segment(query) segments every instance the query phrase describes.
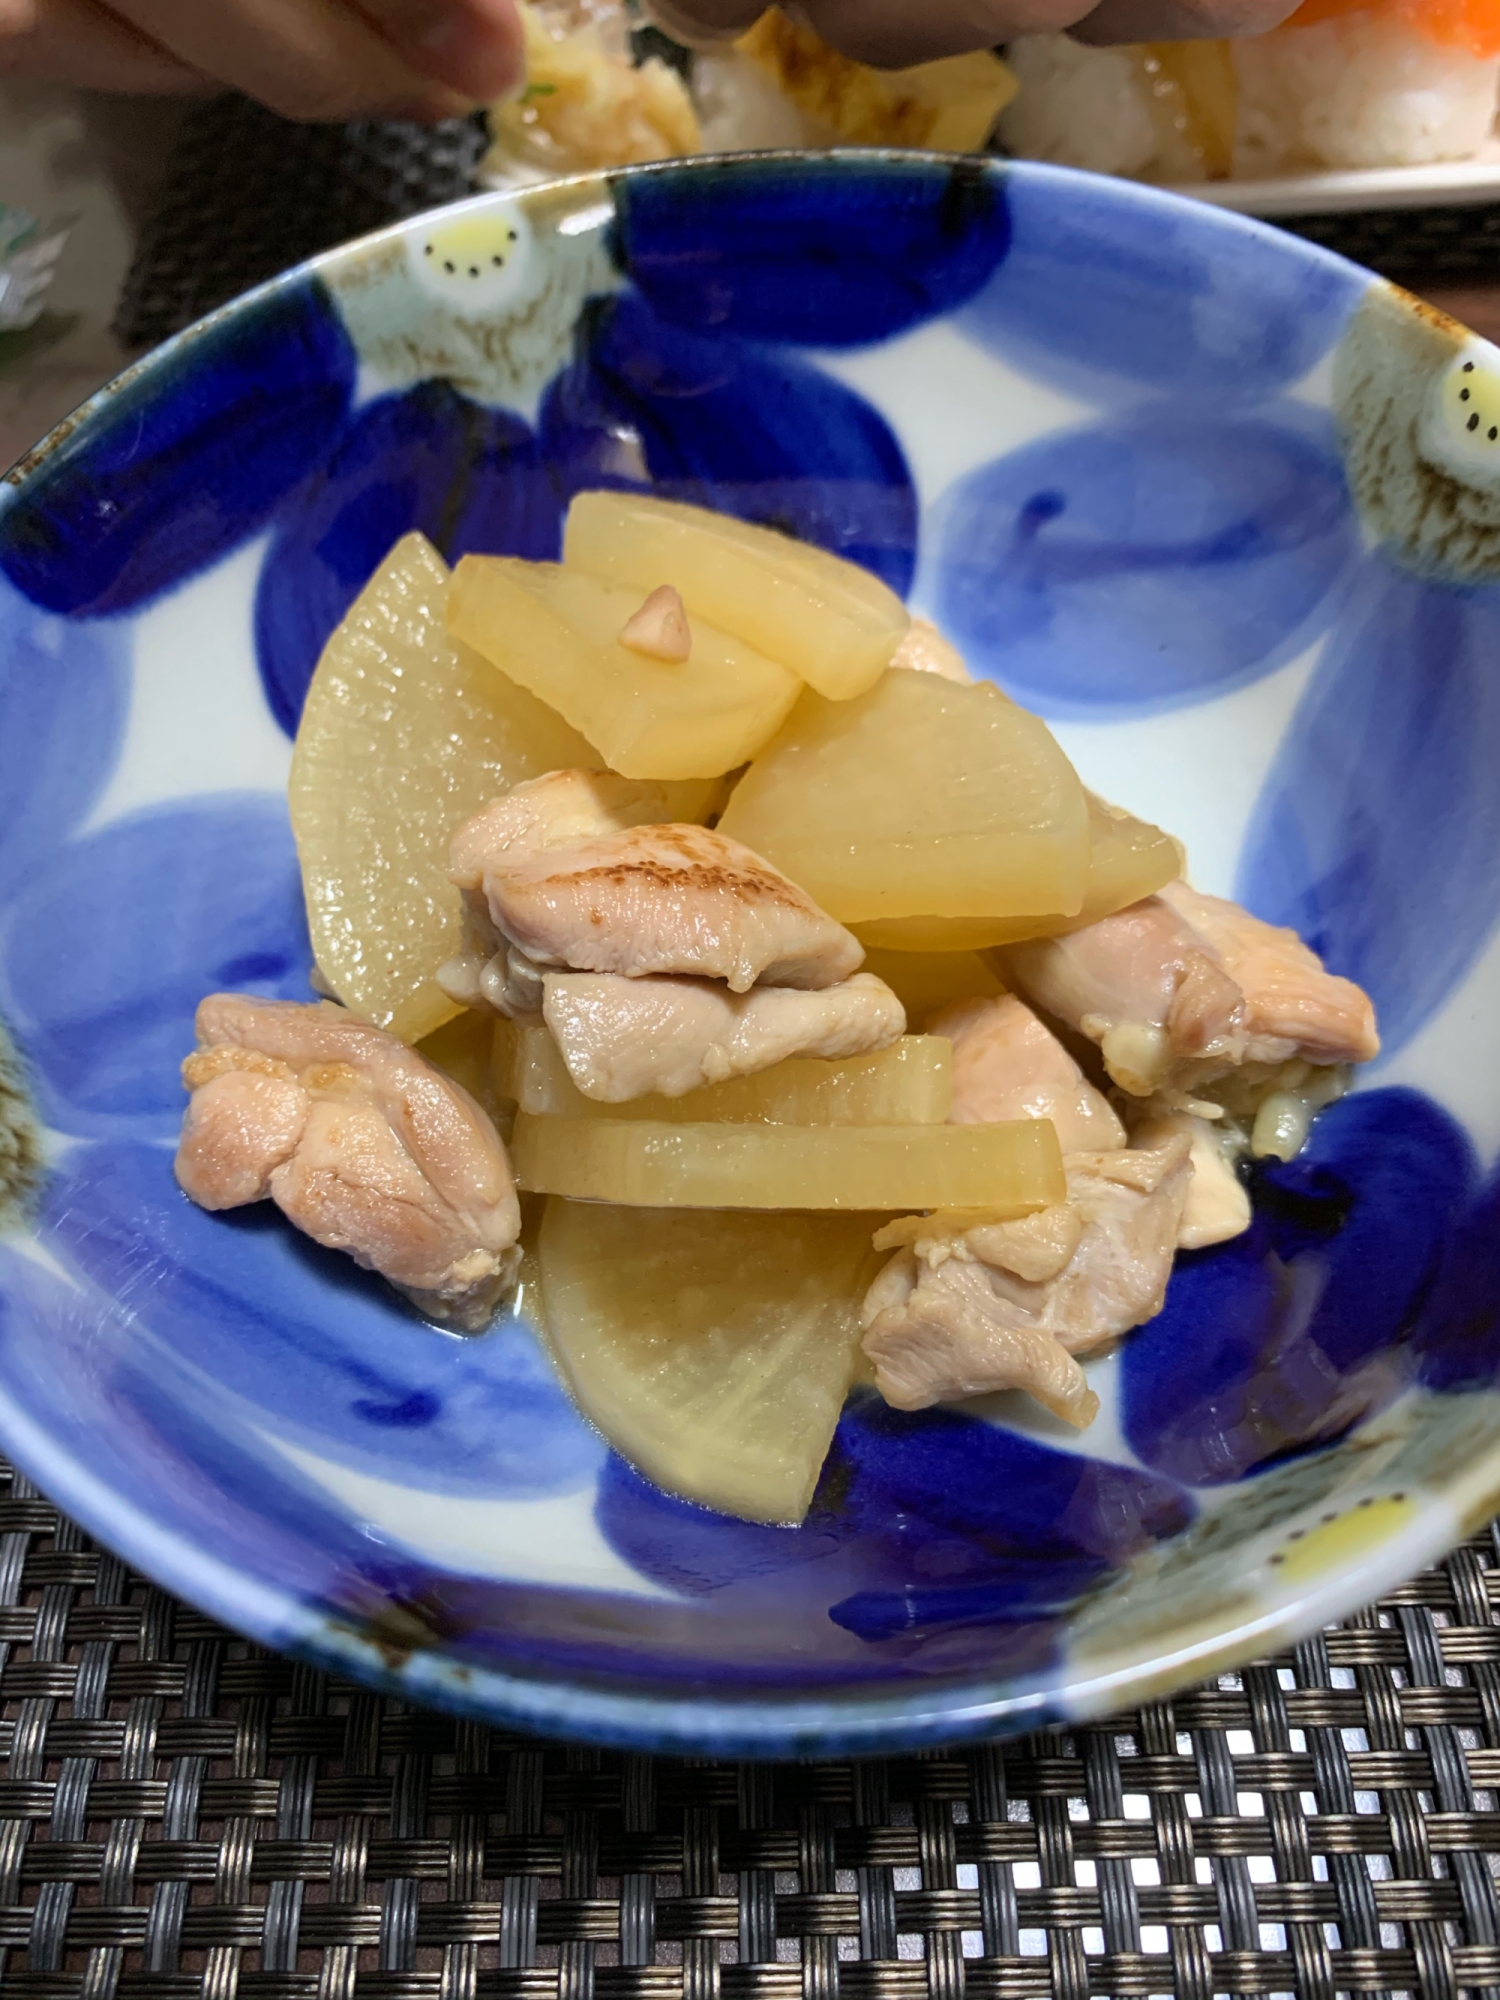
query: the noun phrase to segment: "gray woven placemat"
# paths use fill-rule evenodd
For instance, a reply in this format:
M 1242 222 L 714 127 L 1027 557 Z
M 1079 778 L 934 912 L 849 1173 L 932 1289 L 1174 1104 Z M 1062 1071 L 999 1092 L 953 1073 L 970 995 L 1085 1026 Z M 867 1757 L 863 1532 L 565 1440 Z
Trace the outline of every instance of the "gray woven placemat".
M 0 1460 L 0 1992 L 49 2000 L 145 1995 L 202 2000 L 785 2000 L 1085 2000 L 1088 1995 L 1418 1995 L 1499 1994 L 1500 1544 L 1492 1530 L 1360 1617 L 1282 1656 L 1097 1726 L 903 1759 L 762 1766 L 646 1758 L 538 1742 L 388 1701 L 237 1640 L 104 1555 Z
M 238 95 L 224 95 L 198 108 L 184 121 L 152 214 L 147 220 L 121 298 L 113 330 L 128 347 L 154 344 L 251 286 L 328 247 L 473 191 L 473 173 L 488 143 L 483 118 L 425 127 L 390 121 L 364 121 L 342 126 L 292 124 Z

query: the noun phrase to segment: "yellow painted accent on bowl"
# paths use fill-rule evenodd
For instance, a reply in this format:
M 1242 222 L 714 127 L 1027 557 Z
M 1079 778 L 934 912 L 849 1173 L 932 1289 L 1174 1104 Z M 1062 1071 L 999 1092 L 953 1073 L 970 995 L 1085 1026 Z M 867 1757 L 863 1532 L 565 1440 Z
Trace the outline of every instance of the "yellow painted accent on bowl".
M 1355 1563 L 1407 1525 L 1416 1515 L 1418 1502 L 1404 1492 L 1366 1499 L 1341 1514 L 1326 1516 L 1310 1529 L 1296 1531 L 1269 1560 L 1278 1583 L 1295 1584 L 1311 1581 L 1330 1571 Z

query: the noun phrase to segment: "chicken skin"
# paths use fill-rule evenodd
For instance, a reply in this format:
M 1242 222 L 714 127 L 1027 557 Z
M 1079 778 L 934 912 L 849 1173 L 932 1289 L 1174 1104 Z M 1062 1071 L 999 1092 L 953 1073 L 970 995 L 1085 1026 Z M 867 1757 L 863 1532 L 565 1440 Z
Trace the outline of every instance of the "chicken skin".
M 864 957 L 858 941 L 777 870 L 741 844 L 703 827 L 681 824 L 634 824 L 582 833 L 577 809 L 566 838 L 553 802 L 571 777 L 570 804 L 583 796 L 578 781 L 594 774 L 557 774 L 517 788 L 459 828 L 450 851 L 450 876 L 466 894 L 481 896 L 495 934 L 538 966 L 637 977 L 664 974 L 720 979 L 738 994 L 757 984 L 813 990 L 834 986 L 857 970 Z
M 203 1000 L 197 1012 L 198 1049 L 182 1066 L 190 1098 L 175 1164 L 179 1184 L 198 1205 L 214 1211 L 270 1198 L 304 1233 L 384 1276 L 432 1315 L 470 1328 L 484 1324 L 514 1280 L 518 1264 L 519 1208 L 504 1148 L 487 1115 L 462 1089 L 402 1043 L 326 1002 L 308 1005 L 220 993 Z
M 948 1038 L 953 1046 L 954 1099 L 950 1119 L 956 1123 L 995 1123 L 1030 1117 L 1051 1119 L 1064 1152 L 1114 1149 L 1126 1145 L 1124 1128 L 1105 1096 L 1090 1084 L 1070 1054 L 1021 999 L 1009 994 L 954 1002 L 938 1010 L 927 1022 L 928 1033 Z
M 857 940 L 785 877 L 738 843 L 700 826 L 635 820 L 660 804 L 659 787 L 573 770 L 520 785 L 460 826 L 450 846 L 450 873 L 465 895 L 470 948 L 438 975 L 446 991 L 461 1004 L 520 1018 L 541 1014 L 582 1092 L 612 1103 L 649 1093 L 671 1095 L 766 1068 L 793 1055 L 846 1056 L 882 1049 L 905 1032 L 905 1013 L 883 982 L 856 974 L 864 953 Z
M 1138 1096 L 1192 1092 L 1248 1065 L 1271 1071 L 1290 1061 L 1330 1065 L 1369 1061 L 1379 1050 L 1373 1007 L 1359 986 L 1329 973 L 1293 931 L 1268 925 L 1229 901 L 1201 894 L 1176 881 L 1154 896 L 1070 934 L 1011 947 L 1004 958 L 1010 982 L 1034 1005 L 1099 1046 L 1109 1076 L 1125 1092 Z

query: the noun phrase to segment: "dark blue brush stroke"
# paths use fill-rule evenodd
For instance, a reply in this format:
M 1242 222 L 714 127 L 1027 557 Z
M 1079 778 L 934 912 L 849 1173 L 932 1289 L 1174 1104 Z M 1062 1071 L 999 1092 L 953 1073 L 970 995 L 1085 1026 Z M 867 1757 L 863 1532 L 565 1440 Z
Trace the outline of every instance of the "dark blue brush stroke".
M 1181 1489 L 1147 1472 L 1080 1457 L 955 1412 L 937 1410 L 908 1415 L 867 1396 L 850 1406 L 840 1424 L 824 1482 L 838 1510 L 869 1549 L 870 1581 L 830 1609 L 833 1620 L 868 1641 L 955 1627 L 1014 1623 L 1064 1611 L 1088 1590 L 1152 1545 L 1188 1527 L 1195 1509 Z
M 1333 614 L 1360 548 L 1327 415 L 1287 402 L 1243 418 L 1153 403 L 1122 418 L 1058 433 L 970 473 L 942 497 L 927 536 L 935 617 L 973 665 L 992 675 L 1029 706 L 1054 717 L 1146 714 L 1209 698 L 1264 675 L 1301 650 Z
M 1228 1482 L 1341 1433 L 1388 1402 L 1415 1373 L 1418 1334 L 1469 1208 L 1476 1182 L 1472 1148 L 1458 1124 L 1433 1102 L 1412 1090 L 1390 1089 L 1358 1093 L 1323 1113 L 1302 1156 L 1288 1164 L 1270 1163 L 1258 1173 L 1251 1233 L 1218 1249 L 1179 1258 L 1163 1312 L 1128 1339 L 1121 1362 L 1122 1428 L 1141 1462 L 1189 1485 Z
M 1293 719 L 1262 793 L 1245 846 L 1235 894 L 1263 918 L 1295 928 L 1335 971 L 1360 982 L 1374 998 L 1385 1051 L 1399 1050 L 1449 997 L 1486 944 L 1500 915 L 1500 679 L 1500 591 L 1459 591 L 1421 581 L 1375 561 L 1365 573 L 1358 600 L 1340 622 Z
M 1259 223 L 1042 168 L 1015 170 L 1007 193 L 1012 232 L 1009 254 L 993 279 L 960 317 L 965 330 L 984 347 L 1032 377 L 1094 403 L 1147 393 L 1201 400 L 1206 412 L 1260 401 L 1296 383 L 1331 350 L 1368 287 L 1366 275 Z
M 1446 1393 L 1500 1385 L 1500 1174 L 1490 1178 L 1451 1237 L 1433 1296 L 1418 1326 L 1413 1345 L 1417 1360 L 1417 1379 L 1425 1386 Z
M 623 1557 L 644 1574 L 688 1595 L 727 1600 L 793 1590 L 826 1603 L 832 1623 L 863 1641 L 914 1640 L 931 1633 L 1016 1627 L 1014 1643 L 1042 1657 L 1052 1645 L 1055 1617 L 1153 1542 L 1178 1532 L 1192 1520 L 1193 1505 L 1181 1489 L 1153 1475 L 1061 1451 L 967 1416 L 945 1411 L 901 1414 L 873 1397 L 860 1397 L 845 1410 L 807 1520 L 798 1530 L 747 1524 L 673 1499 L 612 1458 L 601 1480 L 596 1511 L 601 1530 Z
M 262 678 L 273 713 L 286 732 L 294 733 L 309 680 L 328 637 L 395 542 L 411 530 L 421 530 L 450 562 L 471 551 L 553 560 L 560 548 L 561 510 L 556 490 L 530 429 L 518 416 L 473 402 L 444 381 L 436 380 L 374 400 L 354 414 L 322 469 L 281 515 L 260 576 L 255 605 L 255 643 Z
M 108 407 L 57 448 L 26 484 L 25 502 L 0 517 L 0 568 L 32 602 L 56 613 L 102 615 L 137 609 L 219 560 L 263 528 L 274 507 L 331 449 L 348 406 L 357 367 L 353 347 L 320 283 L 304 279 L 197 333 L 161 365 L 121 384 Z
M 771 159 L 722 167 L 669 168 L 623 180 L 616 189 L 618 253 L 624 268 L 660 317 L 680 327 L 790 344 L 844 348 L 885 340 L 953 311 L 975 295 L 1004 260 L 1009 236 L 1003 176 L 975 159 L 940 163 L 887 157 L 871 163 Z
M 661 320 L 639 296 L 629 292 L 586 309 L 580 327 L 576 359 L 549 387 L 540 425 L 542 450 L 568 494 L 600 486 L 636 486 L 776 527 L 864 565 L 904 595 L 914 575 L 918 508 L 909 470 L 889 425 L 867 401 L 800 357 L 747 341 L 688 333 Z

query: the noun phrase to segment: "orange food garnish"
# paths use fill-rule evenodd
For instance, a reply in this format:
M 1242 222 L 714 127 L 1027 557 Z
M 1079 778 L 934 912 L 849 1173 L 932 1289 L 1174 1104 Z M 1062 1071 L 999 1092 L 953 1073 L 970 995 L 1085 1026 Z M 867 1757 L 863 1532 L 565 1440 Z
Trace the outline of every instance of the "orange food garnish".
M 1395 16 L 1428 41 L 1440 47 L 1459 50 L 1480 58 L 1500 56 L 1500 0 L 1376 0 L 1372 6 L 1369 0 L 1305 0 L 1287 25 L 1302 26 L 1344 15 L 1366 13 Z

